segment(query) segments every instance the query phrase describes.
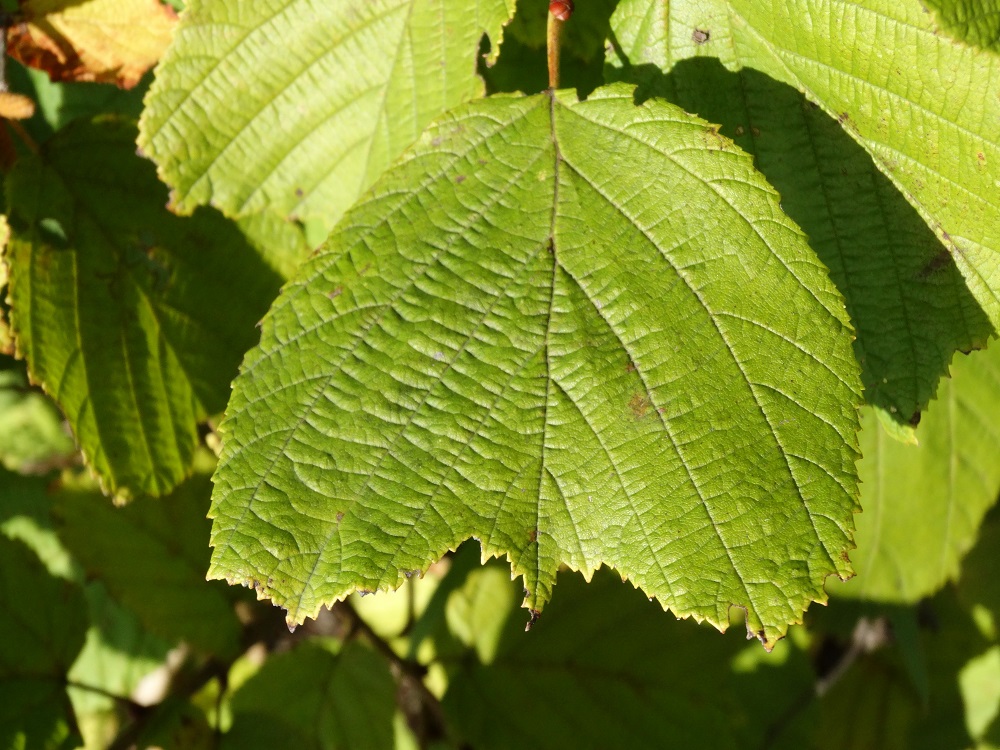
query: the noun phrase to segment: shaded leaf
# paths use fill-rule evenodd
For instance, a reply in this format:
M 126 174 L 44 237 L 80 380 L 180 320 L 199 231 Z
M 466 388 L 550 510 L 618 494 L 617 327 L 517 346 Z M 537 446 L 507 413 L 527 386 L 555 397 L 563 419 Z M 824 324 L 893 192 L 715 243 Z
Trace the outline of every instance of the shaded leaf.
M 166 493 L 190 472 L 198 421 L 223 408 L 240 357 L 256 339 L 255 323 L 277 291 L 281 277 L 267 266 L 237 227 L 207 208 L 191 218 L 179 218 L 165 211 L 166 191 L 156 180 L 152 165 L 134 157 L 135 126 L 115 119 L 68 125 L 46 144 L 40 157 L 22 159 L 6 181 L 13 237 L 7 251 L 13 328 L 20 354 L 26 358 L 33 381 L 40 383 L 64 410 L 86 459 L 108 489 L 120 495 Z
M 123 88 L 130 88 L 136 85 L 144 73 L 156 63 L 170 42 L 177 18 L 172 8 L 155 0 L 21 0 L 20 7 L 22 22 L 13 27 L 7 37 L 7 53 L 26 65 L 45 71 L 54 81 L 80 81 L 114 83 Z
M 727 8 L 720 2 L 697 3 L 622 0 L 612 20 L 618 46 L 612 75 L 639 83 L 645 95 L 660 95 L 714 123 L 755 157 L 755 165 L 781 193 L 783 209 L 800 225 L 844 296 L 856 331 L 855 354 L 861 366 L 866 400 L 906 430 L 931 399 L 955 352 L 983 347 L 994 328 L 969 289 L 954 259 L 913 207 L 840 123 L 791 87 L 747 66 L 753 62 L 741 56 L 740 27 L 731 24 Z
M 945 246 L 995 327 L 1000 323 L 1000 190 L 996 173 L 1000 162 L 1000 97 L 982 94 L 1000 89 L 1000 56 L 961 45 L 935 32 L 933 18 L 914 0 L 886 4 L 878 0 L 772 0 L 768 2 L 730 0 L 733 39 L 741 65 L 756 68 L 796 87 L 838 119 L 912 203 Z M 810 18 L 810 34 L 802 34 L 801 22 Z M 886 54 L 883 48 L 890 40 L 894 54 Z
M 916 431 L 917 445 L 906 445 L 888 436 L 869 410 L 863 417 L 861 439 L 863 458 L 858 465 L 862 483 L 862 514 L 857 521 L 857 549 L 852 555 L 857 576 L 836 590 L 845 595 L 891 602 L 916 602 L 938 590 L 945 582 L 956 577 L 962 557 L 974 544 L 981 521 L 1000 493 L 1000 346 L 994 345 L 985 351 L 955 360 L 951 379 L 944 381 Z
M 83 645 L 87 622 L 86 602 L 81 589 L 76 584 L 50 575 L 34 553 L 22 543 L 0 535 L 0 609 L 4 614 L 0 619 L 0 730 L 0 746 L 30 749 L 75 747 L 79 741 L 64 684 L 66 673 Z
M 131 696 L 141 679 L 163 663 L 172 645 L 149 633 L 142 625 L 134 614 L 114 600 L 100 581 L 91 581 L 85 588 L 91 625 L 87 632 L 84 646 L 69 672 L 69 678 L 79 683 L 119 696 Z M 92 690 L 70 689 L 70 696 L 78 716 L 115 707 L 115 700 Z
M 681 616 L 694 615 L 724 628 L 732 603 L 748 608 L 747 627 L 769 645 L 817 598 L 827 574 L 846 575 L 854 506 L 858 381 L 842 299 L 747 157 L 703 122 L 661 102 L 634 107 L 631 87 L 602 88 L 583 104 L 566 95 L 492 99 L 462 108 L 442 120 L 346 219 L 321 252 L 302 267 L 265 320 L 261 345 L 247 357 L 228 409 L 213 505 L 213 577 L 258 584 L 295 623 L 356 589 L 393 588 L 471 536 L 481 540 L 485 556 L 507 555 L 526 588 L 525 606 L 537 611 L 548 599 L 560 563 L 588 574 L 606 562 Z
M 476 72 L 476 52 L 484 32 L 498 44 L 501 27 L 513 11 L 513 0 L 346 0 L 318 3 L 307 0 L 203 0 L 189 4 L 176 40 L 160 66 L 142 119 L 140 145 L 159 164 L 161 177 L 173 188 L 174 207 L 189 213 L 197 204 L 212 204 L 231 217 L 270 209 L 285 217 L 321 220 L 327 229 L 417 137 L 431 119 L 484 91 Z
M 973 45 L 1000 52 L 1000 5 L 994 0 L 924 0 L 924 4 L 935 12 L 939 24 L 948 33 L 954 37 Z
M 207 475 L 196 475 L 163 499 L 141 498 L 123 508 L 116 508 L 98 493 L 65 492 L 60 495 L 55 512 L 60 520 L 59 535 L 91 576 L 100 578 L 114 596 L 138 616 L 147 630 L 170 641 L 184 640 L 194 647 L 221 657 L 234 656 L 238 645 L 240 628 L 225 587 L 203 580 L 209 557 L 207 546 L 209 525 L 205 518 L 210 489 Z
M 220 745 L 224 749 L 254 750 L 281 747 L 323 750 L 382 748 L 393 748 L 393 720 L 396 686 L 385 661 L 370 650 L 354 642 L 348 643 L 337 653 L 332 652 L 321 639 L 312 639 L 291 652 L 274 656 L 232 696 L 233 724 Z M 294 700 L 275 700 L 275 696 L 294 696 Z
M 722 638 L 702 627 L 676 620 L 608 571 L 600 571 L 588 586 L 576 577 L 561 579 L 552 603 L 529 634 L 521 633 L 520 619 L 491 604 L 500 591 L 513 606 L 517 593 L 503 575 L 490 575 L 486 593 L 476 591 L 485 581 L 471 577 L 465 589 L 451 596 L 470 602 L 465 619 L 449 617 L 459 635 L 477 621 L 495 620 L 503 635 L 485 659 L 481 643 L 477 643 L 477 658 L 454 659 L 443 704 L 448 719 L 468 746 L 482 749 L 519 747 L 529 737 L 532 748 L 685 747 L 764 747 L 806 747 L 813 712 L 794 717 L 793 709 L 812 692 L 812 673 L 804 652 L 786 640 L 772 654 L 765 654 L 734 633 Z

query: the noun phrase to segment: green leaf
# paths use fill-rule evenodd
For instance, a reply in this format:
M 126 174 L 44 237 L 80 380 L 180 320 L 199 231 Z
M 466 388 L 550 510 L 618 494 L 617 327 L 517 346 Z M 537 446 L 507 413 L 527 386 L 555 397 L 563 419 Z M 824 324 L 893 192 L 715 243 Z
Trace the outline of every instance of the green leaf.
M 745 65 L 737 24 L 730 24 L 727 8 L 719 3 L 673 2 L 665 10 L 660 2 L 623 0 L 612 20 L 618 43 L 615 76 L 639 83 L 645 95 L 659 95 L 721 127 L 722 132 L 755 157 L 755 165 L 780 192 L 784 210 L 800 225 L 844 296 L 857 334 L 854 351 L 861 366 L 866 400 L 907 431 L 931 399 L 955 352 L 984 347 L 993 326 L 971 293 L 954 259 L 913 207 L 844 128 L 795 89 Z
M 29 386 L 26 374 L 23 369 L 0 355 L 0 464 L 9 469 L 23 473 L 46 473 L 54 467 L 70 463 L 76 454 L 76 448 L 72 437 L 64 427 L 62 415 L 49 399 Z
M 20 160 L 7 179 L 12 239 L 6 255 L 10 268 L 11 324 L 34 381 L 41 384 L 65 412 L 87 460 L 109 491 L 124 495 L 167 493 L 190 472 L 198 421 L 223 408 L 240 357 L 256 340 L 254 325 L 276 293 L 281 278 L 267 266 L 239 230 L 217 213 L 207 209 L 190 218 L 178 218 L 165 210 L 166 190 L 157 182 L 152 165 L 134 157 L 135 126 L 119 120 L 81 121 L 60 130 L 37 157 Z
M 857 519 L 857 550 L 851 554 L 858 576 L 835 590 L 845 595 L 891 602 L 915 602 L 935 592 L 958 573 L 961 560 L 975 542 L 980 523 L 1000 492 L 1000 346 L 992 345 L 989 349 L 954 361 L 951 379 L 944 381 L 916 431 L 917 445 L 906 445 L 887 435 L 869 409 L 862 418 L 861 442 L 863 457 L 858 466 L 861 479 L 863 514 Z
M 189 4 L 171 47 L 159 67 L 141 122 L 140 146 L 159 164 L 161 177 L 174 189 L 173 204 L 184 213 L 208 202 L 232 217 L 267 209 L 302 220 L 317 218 L 330 228 L 341 215 L 416 138 L 434 117 L 484 92 L 476 71 L 476 53 L 484 32 L 498 45 L 502 26 L 513 12 L 513 0 L 341 0 L 319 3 L 308 0 L 203 0 Z
M 115 508 L 100 494 L 66 491 L 60 495 L 55 510 L 61 538 L 90 575 L 101 579 L 116 598 L 136 614 L 150 632 L 171 641 L 184 640 L 194 647 L 221 657 L 235 656 L 240 629 L 225 587 L 203 580 L 209 557 L 207 546 L 209 524 L 205 519 L 210 487 L 207 475 L 196 475 L 163 499 L 141 498 L 123 508 Z
M 50 575 L 35 554 L 22 543 L 0 535 L 0 609 L 4 614 L 0 619 L 0 729 L 0 746 L 32 749 L 74 747 L 76 731 L 64 685 L 67 671 L 83 645 L 87 622 L 87 605 L 81 589 L 75 584 Z
M 164 662 L 172 645 L 152 635 L 144 628 L 134 614 L 114 600 L 100 581 L 90 581 L 85 588 L 91 623 L 83 649 L 69 671 L 69 678 L 75 682 L 119 696 L 130 696 L 141 679 Z M 109 710 L 115 707 L 115 701 L 107 695 L 88 690 L 71 689 L 70 694 L 77 715 Z
M 1000 52 L 1000 5 L 994 0 L 925 0 L 925 5 L 934 12 L 941 27 L 955 38 L 976 46 Z
M 255 750 L 259 748 L 290 747 L 314 750 L 393 748 L 393 717 L 395 710 L 396 685 L 385 661 L 373 652 L 355 642 L 348 643 L 336 654 L 329 649 L 336 644 L 314 638 L 293 651 L 271 657 L 261 670 L 238 690 L 232 697 L 233 725 L 222 741 L 222 749 Z
M 223 425 L 225 444 L 213 500 L 213 576 L 254 584 L 299 622 L 355 589 L 393 588 L 469 537 L 480 539 L 485 556 L 507 555 L 526 588 L 525 606 L 538 611 L 549 598 L 559 564 L 589 573 L 607 563 L 681 616 L 693 615 L 725 628 L 732 604 L 747 608 L 747 628 L 770 645 L 812 600 L 824 599 L 823 580 L 833 572 L 846 576 L 854 510 L 858 380 L 842 299 L 750 159 L 703 122 L 661 102 L 635 107 L 629 86 L 601 88 L 582 104 L 566 93 L 476 102 L 445 117 L 342 223 L 323 251 L 305 264 L 264 321 L 261 345 L 245 361 Z
M 833 117 L 871 154 L 876 164 L 903 193 L 943 243 L 994 326 L 1000 325 L 1000 265 L 995 258 L 1000 249 L 1000 129 L 1000 97 L 983 94 L 1000 88 L 1000 56 L 958 44 L 936 32 L 933 19 L 916 0 L 889 3 L 882 0 L 729 0 L 715 18 L 724 25 L 710 31 L 734 51 L 736 64 L 758 70 L 796 87 Z M 665 8 L 665 0 L 657 0 L 649 8 Z
M 454 659 L 442 704 L 447 717 L 467 746 L 483 750 L 523 746 L 528 737 L 532 748 L 676 747 L 681 748 L 748 747 L 794 747 L 807 747 L 809 724 L 791 721 L 803 694 L 810 695 L 814 678 L 806 654 L 787 640 L 769 655 L 749 645 L 736 633 L 721 637 L 690 622 L 678 622 L 607 571 L 600 571 L 588 586 L 577 577 L 561 580 L 553 602 L 527 636 L 517 620 L 491 601 L 502 593 L 513 606 L 517 594 L 501 571 L 486 567 L 449 601 L 461 601 L 466 618 L 448 617 L 459 637 L 477 621 L 502 631 L 498 644 L 484 656 L 481 640 L 475 644 L 477 654 Z M 805 711 L 804 718 L 815 719 L 815 712 Z

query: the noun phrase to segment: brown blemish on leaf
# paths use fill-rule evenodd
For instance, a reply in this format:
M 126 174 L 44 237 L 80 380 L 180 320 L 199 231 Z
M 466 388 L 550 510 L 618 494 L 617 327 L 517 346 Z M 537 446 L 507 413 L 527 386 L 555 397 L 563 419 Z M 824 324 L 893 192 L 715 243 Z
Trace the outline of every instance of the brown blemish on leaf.
M 457 175 L 455 178 L 455 182 L 456 184 L 460 184 L 466 180 L 468 178 L 464 175 Z
M 977 159 L 982 166 L 986 166 L 986 157 L 984 153 L 982 152 L 978 152 L 977 155 Z
M 634 363 L 631 360 L 627 362 L 625 369 L 626 372 L 629 373 L 635 372 L 637 369 Z
M 331 292 L 327 293 L 327 298 L 333 299 L 342 294 L 343 290 L 341 286 L 336 286 Z
M 917 411 L 912 415 L 908 421 L 908 424 L 913 427 L 917 427 L 919 425 L 921 418 L 921 412 Z
M 340 523 L 344 517 L 344 513 L 342 512 L 338 512 L 335 517 L 336 523 Z
M 751 126 L 751 133 L 754 138 L 759 138 L 761 134 L 761 133 L 760 129 L 754 126 Z
M 738 125 L 735 129 L 734 133 L 738 137 L 743 136 L 745 132 L 745 128 L 741 125 Z
M 531 543 L 537 542 L 538 534 L 538 529 L 532 529 L 529 534 L 529 539 Z
M 926 279 L 933 274 L 947 266 L 952 257 L 946 247 L 938 253 L 922 268 L 918 274 L 918 278 L 922 280 Z
M 628 405 L 634 416 L 637 420 L 645 417 L 650 405 L 650 403 L 647 397 L 640 393 L 634 393 L 628 404 Z
M 710 40 L 710 31 L 695 28 L 692 34 L 692 41 L 697 45 L 701 45 Z

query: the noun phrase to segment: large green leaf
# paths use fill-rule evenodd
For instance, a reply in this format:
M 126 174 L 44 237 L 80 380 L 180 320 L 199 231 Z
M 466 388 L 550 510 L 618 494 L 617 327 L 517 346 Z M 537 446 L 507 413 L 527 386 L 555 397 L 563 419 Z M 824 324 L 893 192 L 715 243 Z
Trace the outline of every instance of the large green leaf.
M 178 218 L 165 210 L 166 190 L 156 179 L 152 165 L 134 157 L 135 125 L 120 120 L 80 121 L 61 130 L 36 157 L 20 160 L 7 181 L 12 238 L 6 254 L 10 269 L 12 323 L 20 353 L 28 360 L 29 371 L 64 410 L 86 458 L 108 489 L 119 494 L 166 493 L 188 473 L 196 443 L 196 421 L 222 409 L 240 358 L 256 339 L 255 324 L 277 292 L 281 277 L 267 266 L 237 227 L 209 208 L 190 218 Z
M 261 670 L 234 694 L 232 700 L 233 724 L 221 743 L 223 749 L 253 750 L 280 747 L 293 747 L 305 750 L 338 750 L 393 748 L 393 717 L 395 710 L 396 685 L 383 658 L 355 642 L 346 645 L 337 653 L 331 648 L 335 643 L 317 639 L 304 644 L 294 651 L 272 657 Z
M 116 598 L 134 612 L 150 632 L 169 640 L 184 640 L 194 647 L 221 657 L 233 657 L 237 652 L 240 628 L 225 586 L 203 580 L 208 563 L 208 524 L 204 516 L 208 504 L 209 482 L 207 475 L 199 474 L 190 479 L 164 499 L 141 498 L 123 508 L 114 507 L 98 493 L 66 491 L 59 496 L 55 509 L 61 538 L 91 576 L 101 579 Z
M 954 352 L 983 347 L 993 327 L 964 281 L 957 265 L 914 208 L 840 124 L 791 87 L 749 67 L 754 61 L 742 58 L 738 28 L 722 2 L 670 2 L 666 7 L 657 0 L 623 0 L 612 20 L 617 36 L 613 75 L 642 83 L 642 92 L 662 96 L 714 123 L 755 157 L 755 164 L 781 193 L 783 208 L 803 229 L 843 295 L 857 333 L 855 352 L 862 369 L 866 400 L 901 425 L 913 424 L 934 394 Z
M 225 447 L 215 479 L 212 576 L 248 583 L 286 609 L 293 624 L 355 589 L 392 588 L 471 536 L 480 540 L 485 555 L 507 555 L 526 586 L 525 606 L 538 611 L 548 599 L 561 562 L 588 575 L 606 562 L 675 612 L 726 626 L 730 605 L 745 607 L 748 629 L 770 645 L 822 590 L 830 573 L 848 574 L 856 490 L 854 470 L 859 383 L 841 296 L 748 158 L 707 124 L 664 102 L 635 107 L 630 86 L 601 88 L 582 104 L 567 93 L 476 102 L 445 117 L 342 223 L 323 251 L 305 264 L 264 321 L 261 345 L 245 361 L 224 422 Z
M 505 574 L 490 567 L 474 572 L 462 590 L 451 594 L 449 621 L 457 637 L 473 631 L 475 652 L 450 660 L 448 687 L 442 701 L 445 714 L 467 746 L 480 749 L 521 747 L 527 741 L 532 748 L 736 748 L 806 748 L 816 711 L 795 712 L 803 697 L 812 694 L 814 677 L 805 653 L 789 639 L 768 655 L 733 632 L 722 638 L 690 622 L 678 622 L 604 570 L 588 586 L 578 579 L 561 581 L 552 604 L 529 635 L 524 634 L 517 618 L 495 603 L 500 595 L 513 607 L 517 593 Z
M 69 581 L 53 577 L 43 566 L 35 554 L 22 543 L 0 535 L 0 609 L 3 613 L 0 622 L 0 746 L 31 749 L 77 747 L 71 709 L 65 690 L 65 674 L 83 645 L 87 622 L 87 606 L 81 588 Z
M 916 602 L 933 593 L 957 574 L 962 557 L 973 546 L 982 518 L 1000 493 L 1000 346 L 993 345 L 986 351 L 958 359 L 916 431 L 917 445 L 906 445 L 889 436 L 869 411 L 863 416 L 861 476 L 863 513 L 857 522 L 857 550 L 852 556 L 858 576 L 836 590 L 846 595 L 892 602 Z
M 431 119 L 467 100 L 482 95 L 483 84 L 476 74 L 476 54 L 484 32 L 497 45 L 502 27 L 513 11 L 514 0 L 337 0 L 331 3 L 314 0 L 202 0 L 189 3 L 172 45 L 159 67 L 142 119 L 140 145 L 159 165 L 162 178 L 174 189 L 174 205 L 183 212 L 208 202 L 232 216 L 265 209 L 331 225 L 418 136 Z

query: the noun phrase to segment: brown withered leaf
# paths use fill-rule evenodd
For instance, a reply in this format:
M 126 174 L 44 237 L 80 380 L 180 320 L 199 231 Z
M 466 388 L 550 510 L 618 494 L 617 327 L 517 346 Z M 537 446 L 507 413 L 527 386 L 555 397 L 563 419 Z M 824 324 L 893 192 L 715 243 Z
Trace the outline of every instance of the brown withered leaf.
M 126 89 L 134 87 L 146 71 L 155 64 L 170 42 L 177 18 L 173 9 L 156 0 L 90 0 L 82 3 L 77 0 L 21 0 L 22 21 L 8 32 L 8 53 L 24 64 L 47 72 L 53 81 L 84 81 L 112 83 Z

